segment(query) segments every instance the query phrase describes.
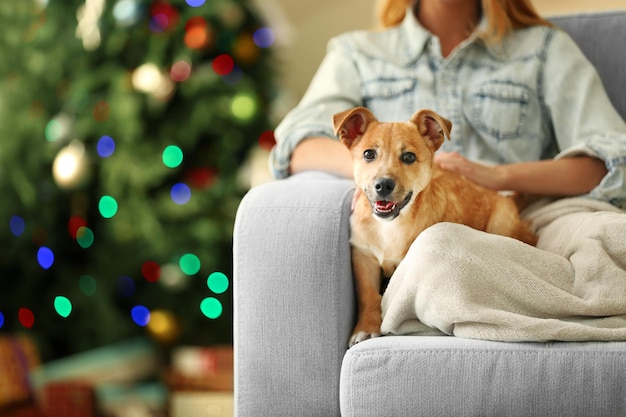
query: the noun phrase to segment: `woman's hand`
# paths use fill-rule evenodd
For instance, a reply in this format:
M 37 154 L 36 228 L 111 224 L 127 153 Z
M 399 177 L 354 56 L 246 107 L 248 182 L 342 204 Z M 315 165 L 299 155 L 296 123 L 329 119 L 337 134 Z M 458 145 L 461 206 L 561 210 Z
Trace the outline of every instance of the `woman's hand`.
M 500 190 L 502 185 L 503 180 L 500 176 L 501 170 L 496 166 L 492 166 L 484 165 L 470 161 L 456 152 L 449 153 L 441 152 L 435 155 L 434 162 L 442 168 L 451 171 L 455 172 L 484 187 L 496 190 Z
M 456 153 L 440 153 L 435 156 L 435 161 L 440 167 L 457 173 L 484 187 L 496 190 L 506 190 L 538 195 L 563 196 L 573 196 L 587 193 L 597 186 L 607 173 L 607 169 L 603 161 L 594 157 L 584 155 L 573 157 L 500 165 L 488 166 L 473 162 Z

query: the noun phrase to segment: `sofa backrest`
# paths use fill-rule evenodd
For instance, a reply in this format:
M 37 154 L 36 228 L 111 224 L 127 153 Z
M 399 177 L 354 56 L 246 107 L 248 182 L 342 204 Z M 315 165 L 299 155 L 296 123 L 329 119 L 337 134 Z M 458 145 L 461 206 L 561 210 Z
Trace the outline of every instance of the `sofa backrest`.
M 549 20 L 568 33 L 574 39 L 588 59 L 592 62 L 598 71 L 609 96 L 617 111 L 626 119 L 626 10 L 622 11 L 607 12 L 572 15 L 554 17 Z

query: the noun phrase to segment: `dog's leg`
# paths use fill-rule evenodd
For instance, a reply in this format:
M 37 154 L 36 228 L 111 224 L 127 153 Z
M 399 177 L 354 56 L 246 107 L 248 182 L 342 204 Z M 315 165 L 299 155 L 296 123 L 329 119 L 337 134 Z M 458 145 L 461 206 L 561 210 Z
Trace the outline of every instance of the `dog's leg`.
M 352 258 L 353 272 L 356 288 L 358 307 L 358 319 L 349 342 L 349 347 L 368 339 L 380 336 L 380 328 L 382 320 L 380 287 L 381 279 L 381 269 L 376 259 L 366 255 L 357 249 L 353 248 L 352 253 Z

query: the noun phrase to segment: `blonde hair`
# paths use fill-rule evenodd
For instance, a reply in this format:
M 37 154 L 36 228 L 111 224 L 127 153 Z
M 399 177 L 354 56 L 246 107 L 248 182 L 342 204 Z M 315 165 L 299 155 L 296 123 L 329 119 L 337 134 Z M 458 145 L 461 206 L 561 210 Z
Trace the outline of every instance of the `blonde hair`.
M 487 28 L 481 36 L 488 42 L 497 42 L 503 39 L 511 30 L 537 25 L 553 26 L 550 22 L 540 17 L 530 0 L 476 0 L 481 2 L 482 8 L 488 23 Z M 400 24 L 405 16 L 407 8 L 413 4 L 415 0 L 378 0 L 376 12 L 379 25 L 383 28 L 388 28 Z

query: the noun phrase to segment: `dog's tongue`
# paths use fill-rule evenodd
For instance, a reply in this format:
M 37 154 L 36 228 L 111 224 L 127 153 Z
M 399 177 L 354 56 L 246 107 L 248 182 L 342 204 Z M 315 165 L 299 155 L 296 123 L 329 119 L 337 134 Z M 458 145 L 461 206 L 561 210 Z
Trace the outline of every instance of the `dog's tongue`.
M 395 205 L 395 203 L 394 202 L 384 201 L 376 201 L 375 206 L 378 211 L 392 211 Z

